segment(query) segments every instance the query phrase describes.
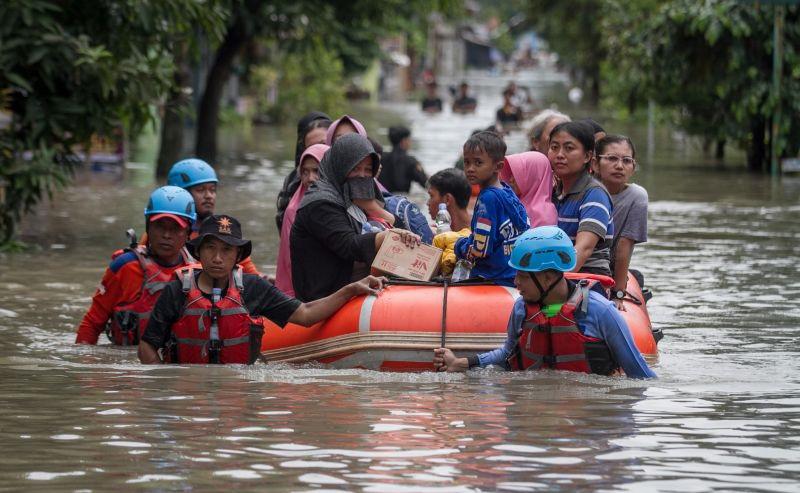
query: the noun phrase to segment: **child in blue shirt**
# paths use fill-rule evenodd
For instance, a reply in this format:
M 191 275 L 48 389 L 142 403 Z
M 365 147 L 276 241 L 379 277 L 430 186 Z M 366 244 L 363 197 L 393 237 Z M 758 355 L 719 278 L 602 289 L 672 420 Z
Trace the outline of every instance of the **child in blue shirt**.
M 483 131 L 472 135 L 464 145 L 463 152 L 465 173 L 470 184 L 479 186 L 481 190 L 478 196 L 471 222 L 472 233 L 467 237 L 459 239 L 455 245 L 455 252 L 458 259 L 466 258 L 474 263 L 470 277 L 490 280 L 502 285 L 513 286 L 515 270 L 508 265 L 512 247 L 517 237 L 529 228 L 529 221 L 525 208 L 511 188 L 499 180 L 499 173 L 503 165 L 506 146 L 502 138 L 493 132 Z

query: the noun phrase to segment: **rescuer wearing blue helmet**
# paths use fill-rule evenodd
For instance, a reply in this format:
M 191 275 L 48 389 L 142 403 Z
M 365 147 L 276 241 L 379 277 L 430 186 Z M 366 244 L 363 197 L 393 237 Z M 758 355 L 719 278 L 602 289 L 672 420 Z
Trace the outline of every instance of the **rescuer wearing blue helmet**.
M 655 373 L 650 370 L 636 346 L 626 323 L 614 305 L 605 296 L 596 281 L 586 279 L 575 282 L 564 277 L 564 273 L 575 268 L 577 258 L 574 246 L 566 233 L 556 226 L 542 226 L 526 231 L 516 240 L 508 264 L 516 270 L 514 283 L 520 295 L 513 307 L 507 328 L 508 336 L 504 345 L 494 350 L 468 357 L 456 357 L 449 348 L 434 349 L 433 365 L 437 371 L 465 371 L 470 368 L 496 365 L 512 370 L 556 369 L 610 375 L 621 369 L 631 378 L 655 378 Z
M 174 271 L 194 261 L 184 247 L 189 238 L 192 225 L 197 218 L 194 201 L 190 193 L 180 187 L 164 186 L 153 191 L 144 210 L 147 238 L 143 244 L 138 245 L 132 232 L 130 248 L 115 252 L 99 286 L 92 299 L 92 304 L 77 329 L 76 344 L 96 344 L 101 333 L 105 330 L 112 343 L 122 345 L 136 345 L 145 328 L 151 311 L 162 289 L 173 278 Z
M 214 214 L 217 194 L 218 178 L 213 167 L 203 160 L 195 158 L 189 158 L 176 162 L 171 168 L 167 176 L 168 185 L 178 186 L 190 192 L 194 199 L 197 211 L 197 218 L 190 236 L 190 240 L 197 237 L 199 228 L 204 219 Z M 261 275 L 251 258 L 248 256 L 239 263 L 245 273 Z
M 215 170 L 203 160 L 195 158 L 189 158 L 177 162 L 173 165 L 168 174 L 167 181 L 168 185 L 180 187 L 190 192 L 195 200 L 198 218 L 197 224 L 201 223 L 204 218 L 212 214 L 215 208 L 218 180 Z

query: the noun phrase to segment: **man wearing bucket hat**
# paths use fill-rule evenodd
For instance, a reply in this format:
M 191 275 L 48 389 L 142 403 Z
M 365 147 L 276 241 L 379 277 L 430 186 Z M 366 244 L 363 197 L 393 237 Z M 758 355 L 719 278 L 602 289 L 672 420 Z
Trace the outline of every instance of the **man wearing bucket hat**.
M 244 273 L 237 263 L 252 252 L 252 241 L 243 238 L 239 221 L 228 215 L 210 215 L 201 225 L 198 237 L 187 244 L 187 248 L 200 262 L 202 268 L 186 267 L 177 274 L 179 278 L 168 285 L 154 308 L 139 348 L 139 358 L 142 363 L 151 364 L 164 362 L 179 363 L 229 363 L 252 364 L 259 354 L 263 329 L 260 317 L 266 317 L 281 328 L 288 322 L 308 326 L 329 317 L 354 296 L 377 293 L 383 286 L 384 279 L 371 276 L 343 287 L 328 297 L 307 303 L 289 297 L 259 276 Z
M 514 304 L 508 325 L 508 336 L 504 345 L 497 349 L 470 357 L 457 358 L 449 348 L 434 349 L 433 365 L 437 371 L 462 371 L 478 366 L 498 365 L 512 370 L 542 369 L 547 368 L 610 375 L 620 368 L 631 378 L 653 378 L 657 376 L 649 368 L 636 347 L 627 325 L 613 304 L 595 288 L 596 281 L 582 280 L 576 283 L 564 277 L 564 273 L 572 270 L 576 263 L 576 253 L 571 241 L 564 231 L 554 226 L 543 226 L 526 231 L 516 241 L 508 264 L 516 270 L 514 282 L 521 295 Z
M 196 217 L 194 199 L 185 189 L 165 185 L 155 190 L 151 195 L 144 213 L 148 238 L 143 244 L 136 245 L 135 238 L 130 248 L 115 252 L 98 288 L 92 299 L 92 304 L 77 329 L 76 344 L 96 344 L 101 333 L 105 330 L 112 343 L 120 345 L 136 345 L 146 325 L 150 312 L 163 288 L 171 280 L 175 270 L 188 264 L 192 259 L 184 249 L 192 224 Z

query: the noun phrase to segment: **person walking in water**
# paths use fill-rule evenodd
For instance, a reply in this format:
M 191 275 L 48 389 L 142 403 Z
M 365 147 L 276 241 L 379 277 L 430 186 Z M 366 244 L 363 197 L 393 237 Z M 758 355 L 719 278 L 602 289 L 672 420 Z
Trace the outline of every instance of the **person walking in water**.
M 509 264 L 516 272 L 514 281 L 520 295 L 513 306 L 507 329 L 508 335 L 504 345 L 494 350 L 468 357 L 457 357 L 448 347 L 434 349 L 433 366 L 438 371 L 465 371 L 470 368 L 496 365 L 511 370 L 551 369 L 611 375 L 621 368 L 630 378 L 653 378 L 657 375 L 650 369 L 637 348 L 627 324 L 613 304 L 597 288 L 597 281 L 583 280 L 576 283 L 563 277 L 565 272 L 570 272 L 575 266 L 577 258 L 574 246 L 566 233 L 556 226 L 542 226 L 526 232 L 516 240 Z
M 423 187 L 426 187 L 427 177 L 420 162 L 408 153 L 411 146 L 411 131 L 405 126 L 396 126 L 389 129 L 389 138 L 393 147 L 391 152 L 383 154 L 381 158 L 382 166 L 380 177 L 381 183 L 391 192 L 398 192 L 409 193 L 413 181 Z
M 163 186 L 152 192 L 144 212 L 147 238 L 144 244 L 133 243 L 129 248 L 115 252 L 92 299 L 91 306 L 78 326 L 75 343 L 80 344 L 97 344 L 100 334 L 105 331 L 113 344 L 122 345 L 137 345 L 148 320 L 149 315 L 163 288 L 172 277 L 174 271 L 192 262 L 192 258 L 184 248 L 196 217 L 194 200 L 189 192 L 179 187 Z
M 200 260 L 201 268 L 188 267 L 178 272 L 178 279 L 168 284 L 155 306 L 139 346 L 138 355 L 142 363 L 252 364 L 260 352 L 263 324 L 259 317 L 266 317 L 281 328 L 288 323 L 310 326 L 329 317 L 354 296 L 375 295 L 382 289 L 385 279 L 371 276 L 349 284 L 327 297 L 308 303 L 303 303 L 288 296 L 259 276 L 244 273 L 238 263 L 252 252 L 252 241 L 243 238 L 240 223 L 236 218 L 225 214 L 209 216 L 201 225 L 198 237 L 187 244 L 192 254 Z
M 189 240 L 197 237 L 197 230 L 204 219 L 213 214 L 216 205 L 217 189 L 219 182 L 215 170 L 205 161 L 195 158 L 188 158 L 174 164 L 168 173 L 167 184 L 173 186 L 178 186 L 190 192 L 194 198 L 197 209 L 197 220 L 194 224 Z M 249 255 L 240 262 L 245 272 L 254 274 L 261 275 Z

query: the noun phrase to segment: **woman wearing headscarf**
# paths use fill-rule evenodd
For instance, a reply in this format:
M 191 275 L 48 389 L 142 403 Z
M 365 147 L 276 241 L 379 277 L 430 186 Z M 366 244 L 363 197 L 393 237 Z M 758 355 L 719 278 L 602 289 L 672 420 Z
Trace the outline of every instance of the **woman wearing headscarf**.
M 299 172 L 300 185 L 286 207 L 280 233 L 280 242 L 277 260 L 277 266 L 275 284 L 279 289 L 290 296 L 294 296 L 294 289 L 292 283 L 290 240 L 291 228 L 294 223 L 297 211 L 304 196 L 310 185 L 319 179 L 319 167 L 324 155 L 330 147 L 324 144 L 314 144 L 307 148 L 301 155 L 298 168 Z
M 379 157 L 366 137 L 352 132 L 338 138 L 323 158 L 320 167 L 320 178 L 309 189 L 301 201 L 290 236 L 292 281 L 296 296 L 303 301 L 315 300 L 328 295 L 355 279 L 364 278 L 369 272 L 369 267 L 385 237 L 391 233 L 398 234 L 406 244 L 417 245 L 420 238 L 407 230 L 391 229 L 376 233 L 371 231 L 366 214 L 353 202 L 375 199 L 378 193 L 374 178 L 379 166 Z
M 327 114 L 317 111 L 313 111 L 303 116 L 298 122 L 297 129 L 297 136 L 295 158 L 295 166 L 285 179 L 281 190 L 278 194 L 277 201 L 276 223 L 280 235 L 281 234 L 284 215 L 286 208 L 300 185 L 300 179 L 298 175 L 298 168 L 303 152 L 311 145 L 324 143 L 327 134 L 327 130 L 331 124 L 331 119 Z
M 325 140 L 325 144 L 332 146 L 335 141 L 342 136 L 351 133 L 356 133 L 367 138 L 367 132 L 364 126 L 357 120 L 347 115 L 345 115 L 332 123 L 328 128 Z
M 548 157 L 539 152 L 531 151 L 505 156 L 505 163 L 500 173 L 500 178 L 510 186 L 526 208 L 531 228 L 556 225 L 559 216 L 552 201 L 552 193 L 553 173 Z

